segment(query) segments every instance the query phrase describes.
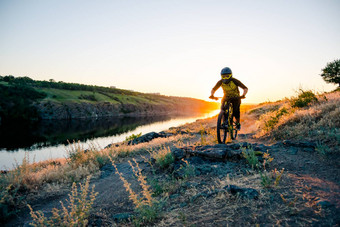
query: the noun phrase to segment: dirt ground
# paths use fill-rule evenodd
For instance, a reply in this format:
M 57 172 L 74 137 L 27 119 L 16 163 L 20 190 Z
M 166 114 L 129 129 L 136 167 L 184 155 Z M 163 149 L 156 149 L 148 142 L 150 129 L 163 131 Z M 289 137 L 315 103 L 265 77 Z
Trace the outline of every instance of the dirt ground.
M 279 146 L 278 141 L 252 139 L 250 134 L 254 129 L 254 123 L 251 118 L 243 122 L 241 134 L 234 143 L 241 143 L 246 142 L 253 146 L 263 145 L 274 160 L 266 168 L 266 172 L 270 174 L 275 170 L 280 171 L 284 170 L 281 178 L 276 186 L 264 187 L 261 183 L 264 169 L 254 170 L 245 161 L 229 160 L 222 161 L 210 160 L 199 160 L 194 166 L 202 169 L 200 173 L 187 179 L 177 180 L 171 179 L 171 170 L 158 170 L 154 173 L 149 164 L 137 155 L 136 159 L 148 179 L 168 184 L 166 193 L 156 196 L 158 200 L 164 199 L 164 204 L 156 221 L 147 225 L 152 226 L 306 226 L 340 226 L 340 166 L 339 157 L 335 155 L 328 156 L 307 150 L 295 145 Z M 112 166 L 108 165 L 103 167 L 100 174 L 90 182 L 98 193 L 89 221 L 89 226 L 133 226 L 132 218 L 135 214 L 133 205 L 119 177 Z M 53 207 L 60 207 L 60 201 L 66 201 L 69 190 L 65 189 L 57 195 L 51 195 L 32 204 L 33 210 L 42 210 L 48 215 Z M 133 158 L 126 158 L 117 163 L 117 168 L 132 185 L 133 190 L 139 191 L 140 187 L 128 163 Z M 242 188 L 255 189 L 259 195 L 255 198 L 247 198 L 229 193 L 222 189 L 229 185 L 235 185 Z M 25 210 L 16 218 L 9 221 L 5 226 L 28 226 L 31 220 L 28 210 Z M 201 140 L 201 134 L 195 133 L 191 139 L 191 143 Z M 207 126 L 214 128 L 216 119 L 206 120 Z M 203 170 L 203 167 L 212 171 Z

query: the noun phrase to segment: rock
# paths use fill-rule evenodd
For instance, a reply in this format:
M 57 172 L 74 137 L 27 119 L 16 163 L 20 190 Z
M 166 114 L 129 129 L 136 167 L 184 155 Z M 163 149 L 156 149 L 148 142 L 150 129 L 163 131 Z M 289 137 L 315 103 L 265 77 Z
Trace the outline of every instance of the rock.
M 204 164 L 202 165 L 198 165 L 196 168 L 197 175 L 205 175 L 209 174 L 213 172 L 213 168 L 209 165 L 208 164 Z
M 290 153 L 290 154 L 295 155 L 298 153 L 298 148 L 294 147 L 292 147 L 289 149 Z
M 136 144 L 148 142 L 156 138 L 162 137 L 166 137 L 166 135 L 154 132 L 149 132 L 151 133 L 148 133 L 132 140 L 128 141 L 128 145 L 136 145 Z
M 117 222 L 128 221 L 132 216 L 133 218 L 133 214 L 129 213 L 119 213 L 112 216 L 112 218 Z
M 243 158 L 242 154 L 242 150 L 227 150 L 226 157 L 229 160 L 239 160 Z
M 333 206 L 333 204 L 328 201 L 324 200 L 319 200 L 321 201 L 317 202 L 317 205 L 322 206 L 320 207 L 325 208 Z
M 226 148 L 213 147 L 211 148 L 206 148 L 202 150 L 197 150 L 195 153 L 199 156 L 204 157 L 210 159 L 218 159 L 223 160 L 226 156 L 227 152 Z
M 234 195 L 239 195 L 241 197 L 249 199 L 258 199 L 259 193 L 258 194 L 257 190 L 250 188 L 242 188 L 235 185 L 228 185 L 224 187 L 225 190 Z
M 290 140 L 284 140 L 283 142 L 282 140 L 282 145 L 286 147 L 297 147 L 304 148 L 315 149 L 316 145 L 314 142 L 306 141 L 300 141 L 294 142 Z
M 253 148 L 255 152 L 256 151 L 266 152 L 268 148 L 266 148 L 268 147 L 262 144 L 258 144 L 260 145 L 257 145 Z
M 237 143 L 235 144 L 228 145 L 228 148 L 233 150 L 237 150 L 240 149 L 241 145 Z
M 174 155 L 175 160 L 181 160 L 181 159 L 186 157 L 186 153 L 185 150 L 178 148 L 173 149 L 171 150 L 173 157 Z

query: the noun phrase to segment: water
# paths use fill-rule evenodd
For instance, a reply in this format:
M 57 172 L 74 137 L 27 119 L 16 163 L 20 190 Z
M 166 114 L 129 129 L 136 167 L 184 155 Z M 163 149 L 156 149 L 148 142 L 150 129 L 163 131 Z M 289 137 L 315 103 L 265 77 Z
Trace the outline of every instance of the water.
M 85 150 L 91 143 L 103 148 L 109 144 L 123 141 L 127 136 L 140 133 L 145 134 L 153 131 L 158 132 L 187 123 L 193 122 L 198 119 L 210 117 L 217 114 L 219 110 L 208 113 L 192 116 L 179 116 L 173 117 L 167 116 L 132 118 L 113 118 L 101 119 L 79 120 L 73 120 L 69 121 L 65 120 L 43 121 L 38 124 L 32 125 L 18 124 L 14 124 L 7 126 L 0 127 L 0 170 L 11 169 L 18 163 L 21 163 L 27 153 L 31 162 L 66 157 L 67 153 L 66 151 L 69 146 L 68 142 L 79 141 Z

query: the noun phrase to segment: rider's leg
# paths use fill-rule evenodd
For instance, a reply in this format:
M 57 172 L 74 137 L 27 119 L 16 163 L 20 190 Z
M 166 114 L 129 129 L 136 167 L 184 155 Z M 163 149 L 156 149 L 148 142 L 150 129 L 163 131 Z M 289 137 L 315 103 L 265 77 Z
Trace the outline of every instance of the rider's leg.
M 233 110 L 234 116 L 236 120 L 236 124 L 237 124 L 239 128 L 240 126 L 240 107 L 241 101 L 239 98 L 238 100 L 234 100 L 233 103 Z

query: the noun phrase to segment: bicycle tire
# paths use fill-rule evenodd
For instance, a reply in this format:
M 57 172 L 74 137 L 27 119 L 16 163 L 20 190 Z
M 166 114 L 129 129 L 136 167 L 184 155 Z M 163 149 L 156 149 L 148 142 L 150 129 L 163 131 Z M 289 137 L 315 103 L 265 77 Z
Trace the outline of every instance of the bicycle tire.
M 223 143 L 224 144 L 226 140 L 228 132 L 227 126 L 225 125 L 226 123 L 225 118 L 226 120 L 226 113 L 223 111 L 221 111 L 218 117 L 217 124 L 217 139 L 219 144 Z
M 228 114 L 227 112 L 228 120 L 228 129 L 230 136 L 230 137 L 232 140 L 236 139 L 237 135 L 237 133 L 236 124 L 233 119 L 234 118 L 233 113 L 233 107 L 232 103 L 229 103 L 227 107 L 228 107 Z
M 238 129 L 237 131 L 236 127 L 236 122 L 235 124 L 233 123 L 230 130 L 231 139 L 233 140 L 237 138 Z

